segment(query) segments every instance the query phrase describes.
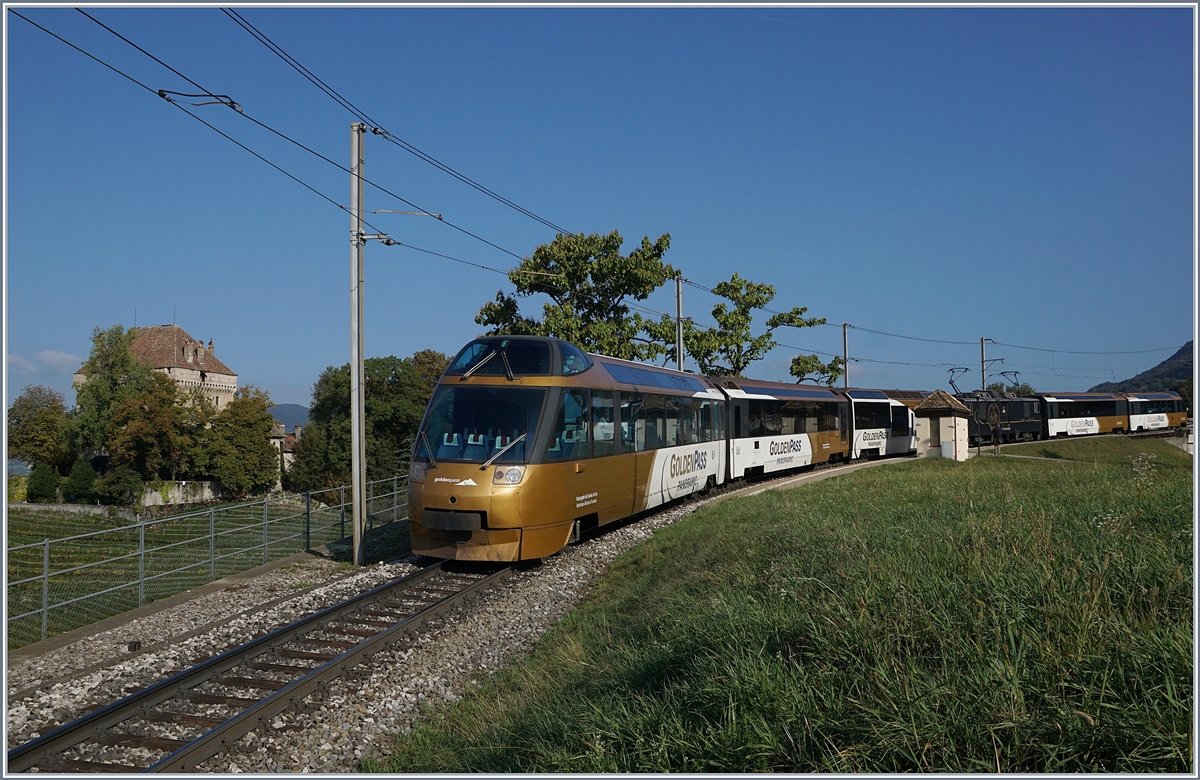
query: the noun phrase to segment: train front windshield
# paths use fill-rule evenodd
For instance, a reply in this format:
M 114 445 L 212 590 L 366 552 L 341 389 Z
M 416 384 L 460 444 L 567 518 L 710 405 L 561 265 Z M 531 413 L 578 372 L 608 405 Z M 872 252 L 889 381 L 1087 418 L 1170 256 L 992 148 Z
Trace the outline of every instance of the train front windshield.
M 441 386 L 432 400 L 427 419 L 417 439 L 416 457 L 428 460 L 431 447 L 433 458 L 440 462 L 463 462 L 482 463 L 500 453 L 497 463 L 525 463 L 530 452 L 547 390 L 482 386 Z M 524 433 L 526 438 L 513 445 Z

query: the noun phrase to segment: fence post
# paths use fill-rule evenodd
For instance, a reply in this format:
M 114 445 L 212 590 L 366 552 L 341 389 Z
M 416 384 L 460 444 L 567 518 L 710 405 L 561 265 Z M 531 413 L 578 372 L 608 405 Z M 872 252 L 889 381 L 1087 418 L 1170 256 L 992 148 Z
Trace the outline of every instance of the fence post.
M 139 606 L 143 606 L 145 602 L 145 523 L 139 523 Z
M 340 517 L 339 539 L 345 538 L 345 532 L 344 528 L 345 522 L 345 508 L 346 504 L 345 491 L 345 486 L 341 486 Z
M 268 563 L 268 497 L 264 497 L 263 520 L 263 564 Z
M 305 497 L 306 501 L 305 520 L 305 552 L 309 551 L 311 548 L 311 492 L 306 492 Z
M 374 496 L 373 483 L 368 483 L 368 497 L 366 505 L 367 507 L 367 517 L 368 531 L 373 527 L 373 519 L 374 515 L 371 508 Z
M 215 518 L 214 516 L 215 512 L 214 508 L 210 507 L 210 582 L 215 581 Z
M 392 522 L 395 523 L 397 519 L 397 508 L 398 490 L 397 486 L 398 482 L 398 478 L 396 474 L 393 477 L 392 506 Z
M 41 640 L 46 639 L 48 627 L 49 589 L 49 583 L 50 539 L 44 539 L 43 556 L 43 575 L 42 602 L 43 600 L 41 627 Z

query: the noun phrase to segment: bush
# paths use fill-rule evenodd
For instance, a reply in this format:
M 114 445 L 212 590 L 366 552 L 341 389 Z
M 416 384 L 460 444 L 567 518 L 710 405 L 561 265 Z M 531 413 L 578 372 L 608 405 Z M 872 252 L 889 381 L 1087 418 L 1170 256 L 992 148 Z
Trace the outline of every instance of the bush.
M 27 501 L 27 477 L 11 474 L 9 474 L 7 483 L 8 489 L 7 501 L 11 503 L 17 503 Z
M 96 480 L 92 488 L 92 495 L 107 505 L 132 506 L 140 501 L 144 492 L 144 486 L 141 476 L 130 467 L 122 465 L 113 469 L 107 474 Z
M 96 474 L 86 459 L 79 457 L 74 462 L 64 489 L 64 499 L 71 503 L 87 503 L 91 496 L 93 484 L 96 480 Z
M 58 475 L 52 466 L 43 463 L 35 465 L 28 479 L 27 488 L 27 500 L 32 503 L 52 503 L 56 501 L 58 490 Z

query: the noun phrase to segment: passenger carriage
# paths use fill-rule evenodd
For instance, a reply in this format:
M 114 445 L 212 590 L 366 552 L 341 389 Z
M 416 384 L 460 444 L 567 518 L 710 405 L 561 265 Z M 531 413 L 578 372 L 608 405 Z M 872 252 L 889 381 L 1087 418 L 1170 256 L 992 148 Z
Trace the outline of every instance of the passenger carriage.
M 1039 395 L 1044 404 L 1044 432 L 1048 438 L 1106 433 L 1125 432 L 1129 431 L 1129 404 L 1125 395 L 1117 393 L 1056 393 Z
M 1124 394 L 1128 403 L 1129 431 L 1146 431 L 1180 427 L 1186 420 L 1187 416 L 1181 396 L 1174 392 L 1158 392 L 1154 393 L 1146 393 Z
M 850 451 L 850 458 L 877 457 L 891 455 L 908 454 L 916 451 L 915 417 L 911 407 L 902 401 L 891 398 L 883 390 L 846 389 L 839 392 L 850 401 L 850 420 L 852 424 Z
M 829 461 L 847 459 L 849 451 L 848 420 L 848 402 L 846 398 L 827 388 L 736 378 L 718 379 L 718 387 L 729 398 L 729 478 L 734 479 L 793 469 Z

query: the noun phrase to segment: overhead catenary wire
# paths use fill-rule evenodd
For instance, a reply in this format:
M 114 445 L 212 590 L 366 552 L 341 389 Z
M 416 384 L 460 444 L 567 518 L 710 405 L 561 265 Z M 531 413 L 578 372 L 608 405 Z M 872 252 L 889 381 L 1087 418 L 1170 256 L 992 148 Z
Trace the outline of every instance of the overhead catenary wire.
M 223 12 L 256 39 L 325 94 L 362 121 L 368 123 L 374 133 L 463 183 L 528 217 L 566 236 L 572 236 L 576 234 L 534 213 L 465 175 L 383 128 L 380 124 L 318 77 L 242 16 L 235 9 L 221 8 Z
M 333 205 L 344 211 L 349 209 L 256 152 L 185 108 L 167 95 L 176 94 L 165 90 L 155 90 L 14 10 L 9 8 L 15 15 L 112 71 L 172 104 L 223 137 Z M 252 122 L 347 173 L 352 171 L 241 111 L 239 106 L 228 96 L 213 93 L 82 10 L 77 8 L 86 17 L 194 86 L 216 101 L 235 109 Z M 1170 347 L 1141 350 L 1113 351 L 1079 351 L 1025 346 L 990 340 L 998 346 L 1052 353 L 1097 355 L 1145 354 L 1175 349 Z M 504 270 L 396 241 L 390 243 L 420 252 L 507 276 L 516 273 L 540 273 L 518 269 Z M 973 346 L 975 342 L 966 342 L 916 337 L 876 330 L 848 324 L 854 329 L 886 336 L 926 342 Z M 939 367 L 951 364 L 940 364 L 877 360 L 869 358 L 852 357 L 849 362 Z M 451 223 L 447 223 L 456 229 L 520 260 L 525 258 Z M 427 211 L 363 176 L 363 181 L 421 212 Z M 1116 370 L 1117 369 L 1052 367 L 1033 367 L 1046 368 L 1057 373 L 1051 375 L 1066 376 L 1061 372 L 1078 371 Z M 818 350 L 810 350 L 778 342 L 779 346 L 799 352 L 812 353 L 833 357 L 838 355 Z M 688 285 L 716 295 L 715 291 L 691 280 L 683 279 Z M 634 306 L 638 309 L 670 318 L 669 313 Z M 382 235 L 386 235 L 384 231 L 364 220 L 364 224 Z M 783 313 L 764 307 L 755 307 L 776 314 Z M 698 326 L 712 331 L 710 326 Z M 181 95 L 187 97 L 197 97 L 197 95 Z
M 333 199 L 192 112 L 176 101 L 167 98 L 167 102 L 245 151 L 302 186 L 319 197 L 343 211 L 350 212 L 350 208 Z M 162 91 L 156 90 L 39 24 L 12 9 L 8 9 L 15 15 L 63 43 L 135 84 L 150 93 L 160 97 Z M 511 273 L 524 273 L 551 276 L 560 275 L 516 269 L 498 269 L 392 239 L 390 244 L 397 246 L 507 276 Z M 362 224 L 376 232 L 386 236 L 385 231 L 364 219 Z
M 220 102 L 218 96 L 127 38 L 80 9 L 75 9 L 104 29 L 202 91 Z M 238 110 L 238 115 L 244 117 L 253 123 L 346 173 L 357 176 L 353 171 L 246 113 L 242 110 Z M 448 220 L 442 219 L 441 223 L 519 260 L 525 260 L 523 256 L 511 251 Z M 430 213 L 430 211 L 408 200 L 363 175 L 362 180 L 382 192 L 419 211 Z

